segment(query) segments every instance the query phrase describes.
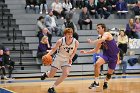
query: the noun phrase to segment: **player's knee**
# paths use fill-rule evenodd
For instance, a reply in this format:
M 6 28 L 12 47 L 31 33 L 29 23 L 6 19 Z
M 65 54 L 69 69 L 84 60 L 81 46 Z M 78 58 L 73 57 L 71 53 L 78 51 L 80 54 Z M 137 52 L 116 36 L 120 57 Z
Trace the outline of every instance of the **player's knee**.
M 95 65 L 95 68 L 99 68 L 100 66 L 99 62 L 98 64 L 97 62 Z
M 109 79 L 110 79 L 112 74 L 107 73 L 107 76 L 105 76 Z

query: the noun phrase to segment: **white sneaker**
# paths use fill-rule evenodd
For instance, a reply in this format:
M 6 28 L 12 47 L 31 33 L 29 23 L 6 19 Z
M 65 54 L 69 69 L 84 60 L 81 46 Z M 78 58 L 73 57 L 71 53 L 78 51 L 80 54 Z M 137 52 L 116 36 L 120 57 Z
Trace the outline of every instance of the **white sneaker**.
M 4 78 L 5 80 L 9 80 L 8 79 L 10 78 L 7 78 L 5 75 Z
M 42 12 L 39 13 L 42 14 Z
M 46 11 L 46 14 L 48 14 L 48 11 Z

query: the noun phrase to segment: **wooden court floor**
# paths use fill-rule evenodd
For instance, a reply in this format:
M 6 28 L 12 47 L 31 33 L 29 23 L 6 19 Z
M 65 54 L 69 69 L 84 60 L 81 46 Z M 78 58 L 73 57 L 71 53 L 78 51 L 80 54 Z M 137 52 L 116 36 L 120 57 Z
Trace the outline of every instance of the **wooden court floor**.
M 95 89 L 88 89 L 88 87 L 93 81 L 92 77 L 81 77 L 84 79 L 71 79 L 71 77 L 66 80 L 57 87 L 56 90 L 57 93 L 140 93 L 140 78 L 119 78 L 111 79 L 109 83 L 109 88 L 105 90 L 102 89 L 103 81 L 103 79 L 100 79 L 100 87 Z M 19 79 L 16 81 L 21 81 L 22 82 L 8 83 L 5 81 L 4 80 L 2 84 L 0 84 L 0 88 L 4 88 L 10 90 L 15 92 L 13 93 L 48 93 L 47 90 L 53 83 L 56 78 L 49 80 L 41 81 L 38 79 Z M 39 82 L 31 82 L 29 81 L 32 80 L 37 81 Z M 24 80 L 28 80 L 29 82 L 24 82 Z M 76 78 L 80 78 L 78 77 L 73 77 Z M 15 81 L 17 80 L 13 80 Z

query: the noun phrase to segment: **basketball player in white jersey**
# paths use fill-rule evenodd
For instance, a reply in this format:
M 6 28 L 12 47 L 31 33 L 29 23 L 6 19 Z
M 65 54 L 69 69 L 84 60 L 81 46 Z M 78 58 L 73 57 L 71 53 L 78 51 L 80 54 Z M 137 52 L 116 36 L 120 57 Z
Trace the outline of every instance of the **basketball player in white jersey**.
M 66 28 L 64 31 L 64 37 L 63 37 L 57 41 L 54 47 L 48 54 L 51 55 L 57 50 L 57 54 L 56 52 L 54 60 L 51 66 L 51 70 L 49 72 L 45 73 L 42 74 L 41 79 L 42 80 L 43 80 L 47 77 L 50 78 L 54 77 L 55 73 L 56 75 L 57 70 L 62 69 L 62 74 L 55 82 L 48 90 L 48 93 L 56 93 L 54 89 L 57 86 L 62 82 L 63 82 L 66 77 L 67 79 L 67 77 L 69 74 L 72 62 L 72 58 L 73 58 L 77 50 L 79 43 L 74 37 L 73 39 L 73 30 L 70 28 Z

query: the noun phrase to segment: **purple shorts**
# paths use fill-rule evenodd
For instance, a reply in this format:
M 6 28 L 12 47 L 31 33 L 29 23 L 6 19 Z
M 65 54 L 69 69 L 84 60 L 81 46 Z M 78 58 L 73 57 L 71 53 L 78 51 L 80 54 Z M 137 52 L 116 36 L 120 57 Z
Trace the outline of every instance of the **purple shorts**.
M 100 57 L 104 59 L 107 64 L 108 62 L 108 67 L 111 69 L 115 70 L 116 65 L 117 63 L 117 59 L 118 59 L 117 55 L 115 56 L 110 57 L 105 55 L 101 55 Z

